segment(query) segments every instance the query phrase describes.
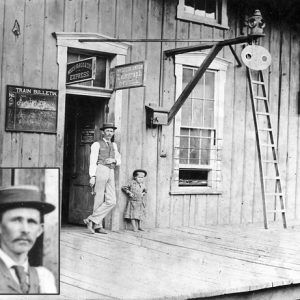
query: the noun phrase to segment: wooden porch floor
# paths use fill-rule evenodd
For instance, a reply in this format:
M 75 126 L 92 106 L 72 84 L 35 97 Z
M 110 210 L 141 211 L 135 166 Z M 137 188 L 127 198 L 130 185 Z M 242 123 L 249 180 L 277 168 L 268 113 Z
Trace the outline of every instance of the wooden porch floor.
M 294 226 L 286 230 L 280 228 L 266 230 L 255 227 L 245 227 L 219 226 L 167 229 L 155 229 L 140 233 L 136 233 L 129 231 L 111 232 L 107 235 L 95 234 L 89 234 L 85 227 L 63 227 L 61 233 L 61 294 L 60 298 L 65 299 L 181 299 L 204 297 L 248 291 L 284 285 L 300 283 L 300 226 Z

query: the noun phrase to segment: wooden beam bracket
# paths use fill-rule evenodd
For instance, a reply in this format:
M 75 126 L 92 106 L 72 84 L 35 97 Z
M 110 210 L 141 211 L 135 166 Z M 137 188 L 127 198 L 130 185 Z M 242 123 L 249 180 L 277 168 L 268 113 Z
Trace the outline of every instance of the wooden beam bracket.
M 240 36 L 235 38 L 223 40 L 213 43 L 201 43 L 203 44 L 189 46 L 166 50 L 164 52 L 164 57 L 167 58 L 170 56 L 173 56 L 177 54 L 181 54 L 195 51 L 199 51 L 208 49 L 212 48 L 216 44 L 223 47 L 226 46 L 243 43 L 251 43 L 255 40 L 257 39 L 266 36 L 263 34 L 256 34 L 254 35 Z
M 229 45 L 229 47 L 233 55 L 237 62 L 237 66 L 240 67 L 242 66 L 241 60 L 239 58 L 236 52 L 232 46 L 233 45 Z
M 184 103 L 188 97 L 192 90 L 201 78 L 213 60 L 217 55 L 219 52 L 223 47 L 217 43 L 212 48 L 210 52 L 202 63 L 192 79 L 187 85 L 182 92 L 174 104 L 171 108 L 168 114 L 168 126 L 170 123 Z
M 179 54 L 207 49 L 211 49 L 204 61 L 202 63 L 192 79 L 187 85 L 182 92 L 171 108 L 168 114 L 168 125 L 169 125 L 177 113 L 185 102 L 192 90 L 201 78 L 221 49 L 225 46 L 229 46 L 231 51 L 238 63 L 238 67 L 242 65 L 241 62 L 232 46 L 232 45 L 236 44 L 245 43 L 250 43 L 259 38 L 264 36 L 264 34 L 257 34 L 255 35 L 241 36 L 236 38 L 224 40 L 216 43 L 212 43 L 199 45 L 196 45 L 168 50 L 164 51 L 165 58 Z

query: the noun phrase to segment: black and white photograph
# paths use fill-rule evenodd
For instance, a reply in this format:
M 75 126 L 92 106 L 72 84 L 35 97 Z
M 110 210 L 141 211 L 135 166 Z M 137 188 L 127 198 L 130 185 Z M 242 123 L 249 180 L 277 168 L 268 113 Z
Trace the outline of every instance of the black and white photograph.
M 118 299 L 127 300 L 184 299 L 239 300 L 300 300 L 300 0 L 0 0 L 0 271 L 5 269 L 5 280 L 0 277 L 0 300 L 27 300 L 97 300 Z M 8 208 L 34 211 L 37 218 L 16 216 L 15 221 L 34 223 L 35 230 L 27 237 L 17 234 L 15 243 L 7 228 L 11 217 Z M 47 285 L 33 270 L 44 269 Z M 25 276 L 19 275 L 16 266 L 26 264 Z
M 0 295 L 37 294 L 58 294 L 59 278 L 59 169 L 19 168 L 0 168 L 0 279 Z

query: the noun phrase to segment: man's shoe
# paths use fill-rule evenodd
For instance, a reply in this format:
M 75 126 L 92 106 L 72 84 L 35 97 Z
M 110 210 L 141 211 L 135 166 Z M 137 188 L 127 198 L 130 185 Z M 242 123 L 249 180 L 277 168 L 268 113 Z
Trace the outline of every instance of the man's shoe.
M 93 230 L 93 225 L 92 221 L 91 221 L 88 219 L 83 219 L 84 224 L 88 225 L 87 226 L 87 228 L 90 232 L 90 233 L 94 234 L 95 232 L 94 228 Z
M 97 233 L 106 234 L 108 233 L 102 228 L 99 228 L 95 229 L 96 234 Z

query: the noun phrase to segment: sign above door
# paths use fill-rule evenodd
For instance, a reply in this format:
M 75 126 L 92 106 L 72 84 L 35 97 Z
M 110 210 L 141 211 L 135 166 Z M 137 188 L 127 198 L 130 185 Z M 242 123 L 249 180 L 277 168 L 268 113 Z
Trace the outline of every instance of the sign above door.
M 144 62 L 137 62 L 135 63 L 127 64 L 123 65 L 115 66 L 117 67 L 111 69 L 109 74 L 110 78 L 110 88 L 115 90 L 129 88 L 144 86 L 145 74 L 145 69 Z
M 82 82 L 93 80 L 95 79 L 96 73 L 96 57 L 91 57 L 89 58 L 73 62 L 67 64 L 67 68 L 66 83 L 67 85 Z

